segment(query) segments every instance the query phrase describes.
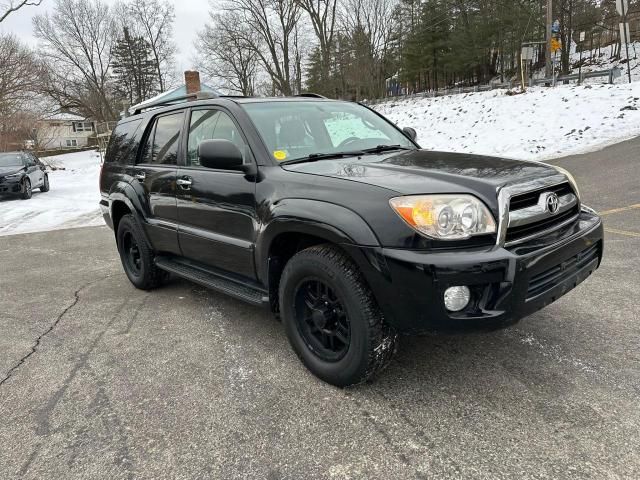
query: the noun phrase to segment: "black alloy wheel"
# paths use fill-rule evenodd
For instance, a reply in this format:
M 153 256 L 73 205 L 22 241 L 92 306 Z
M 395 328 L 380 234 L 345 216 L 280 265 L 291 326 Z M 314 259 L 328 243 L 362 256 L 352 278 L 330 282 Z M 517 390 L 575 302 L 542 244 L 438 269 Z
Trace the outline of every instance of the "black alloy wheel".
M 335 362 L 344 357 L 349 348 L 351 337 L 351 328 L 349 319 L 342 302 L 334 290 L 317 277 L 303 281 L 298 287 L 295 296 L 295 309 L 298 326 L 301 335 L 309 349 L 322 359 L 329 362 Z
M 30 180 L 28 177 L 25 177 L 22 182 L 21 189 L 21 198 L 27 200 L 25 199 L 30 199 L 32 196 L 32 188 Z
M 125 260 L 125 266 L 129 271 L 131 273 L 138 276 L 142 273 L 142 260 L 140 248 L 131 230 L 124 233 L 122 240 L 122 249 L 123 257 Z

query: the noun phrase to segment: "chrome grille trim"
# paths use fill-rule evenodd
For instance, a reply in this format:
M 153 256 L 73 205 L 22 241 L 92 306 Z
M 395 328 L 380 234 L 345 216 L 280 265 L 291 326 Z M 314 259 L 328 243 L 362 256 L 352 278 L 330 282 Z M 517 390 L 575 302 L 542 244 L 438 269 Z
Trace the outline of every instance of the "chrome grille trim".
M 499 246 L 505 246 L 506 235 L 509 224 L 509 205 L 511 197 L 529 191 L 542 189 L 557 185 L 568 181 L 568 179 L 564 174 L 559 173 L 546 177 L 538 178 L 534 180 L 505 186 L 498 191 L 498 205 L 499 209 L 498 222 L 498 233 L 496 243 Z
M 543 205 L 539 203 L 534 206 L 517 210 L 510 211 L 508 227 L 515 227 L 533 223 L 559 215 L 577 205 L 578 200 L 575 194 L 568 194 L 563 196 L 559 197 L 559 207 L 557 212 L 553 214 L 549 213 Z
M 546 229 L 537 232 L 531 235 L 524 237 L 505 243 L 505 247 L 509 247 L 521 244 L 539 237 L 553 232 L 576 221 L 580 217 L 579 213 L 562 222 Z

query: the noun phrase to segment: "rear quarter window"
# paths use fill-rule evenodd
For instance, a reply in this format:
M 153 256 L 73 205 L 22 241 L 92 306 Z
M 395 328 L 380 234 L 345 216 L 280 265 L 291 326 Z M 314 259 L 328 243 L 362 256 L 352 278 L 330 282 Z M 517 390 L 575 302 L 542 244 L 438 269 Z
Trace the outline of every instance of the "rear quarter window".
M 139 119 L 123 123 L 119 123 L 113 131 L 110 139 L 105 158 L 105 163 L 111 163 L 126 164 L 133 163 L 133 158 L 137 152 L 142 132 L 141 125 L 143 120 Z

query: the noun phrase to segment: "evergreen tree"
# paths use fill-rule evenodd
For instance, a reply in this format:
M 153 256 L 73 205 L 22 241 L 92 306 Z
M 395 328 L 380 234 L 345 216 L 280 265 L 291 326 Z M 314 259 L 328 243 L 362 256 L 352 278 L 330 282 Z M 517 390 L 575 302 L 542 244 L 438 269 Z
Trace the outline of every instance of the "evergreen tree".
M 157 63 L 153 58 L 151 47 L 143 37 L 136 37 L 131 35 L 128 28 L 124 27 L 122 37 L 117 40 L 114 48 L 112 68 L 115 79 L 115 88 L 119 97 L 131 105 L 139 103 L 157 94 L 159 86 L 157 72 Z

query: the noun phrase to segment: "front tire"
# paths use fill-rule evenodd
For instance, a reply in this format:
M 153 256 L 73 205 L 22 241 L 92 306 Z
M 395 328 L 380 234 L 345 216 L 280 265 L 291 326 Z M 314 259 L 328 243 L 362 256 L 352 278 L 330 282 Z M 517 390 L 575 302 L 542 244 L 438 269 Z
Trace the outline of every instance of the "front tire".
M 43 185 L 40 188 L 40 192 L 45 193 L 49 191 L 50 190 L 50 186 L 48 177 L 45 173 L 43 181 Z
M 397 336 L 391 327 L 387 325 L 370 289 L 356 265 L 337 247 L 330 245 L 319 245 L 304 250 L 296 254 L 286 265 L 280 284 L 279 299 L 282 319 L 287 336 L 294 350 L 306 367 L 315 375 L 327 383 L 342 387 L 361 383 L 373 377 L 387 366 L 395 353 Z
M 158 287 L 166 276 L 163 271 L 157 268 L 154 262 L 154 253 L 148 243 L 140 225 L 138 223 L 133 215 L 129 214 L 123 216 L 118 225 L 117 236 L 117 245 L 123 267 L 127 276 L 133 285 L 137 288 L 145 290 L 150 290 Z
M 23 200 L 27 200 L 32 198 L 32 188 L 30 180 L 28 177 L 25 177 L 22 182 L 21 187 L 21 191 L 20 195 Z

